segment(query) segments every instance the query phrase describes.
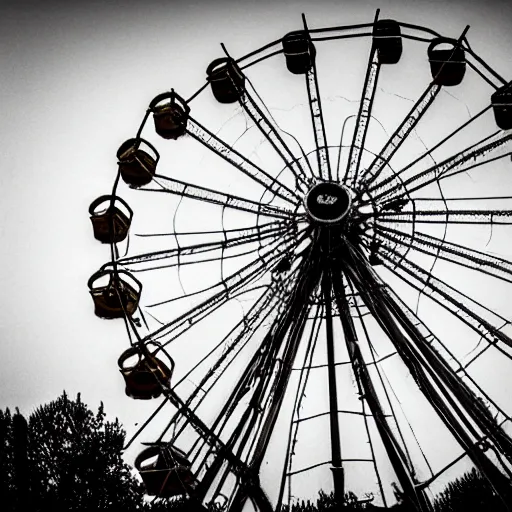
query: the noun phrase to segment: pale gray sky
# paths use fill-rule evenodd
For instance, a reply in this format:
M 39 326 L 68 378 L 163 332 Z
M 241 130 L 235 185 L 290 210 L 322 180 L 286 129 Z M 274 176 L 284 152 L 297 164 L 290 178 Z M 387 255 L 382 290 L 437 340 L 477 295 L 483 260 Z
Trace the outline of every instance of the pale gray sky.
M 0 328 L 0 408 L 19 406 L 24 413 L 58 396 L 64 388 L 71 396 L 81 391 L 84 401 L 94 408 L 103 399 L 108 415 L 118 416 L 130 434 L 157 404 L 131 401 L 124 394 L 124 387 L 116 366 L 117 358 L 128 344 L 122 322 L 96 319 L 86 285 L 88 277 L 109 258 L 107 249 L 93 240 L 87 209 L 91 200 L 110 191 L 116 170 L 115 153 L 121 142 L 134 135 L 149 101 L 157 94 L 173 87 L 186 98 L 204 83 L 206 65 L 222 54 L 221 41 L 235 58 L 301 27 L 301 12 L 306 14 L 310 27 L 372 22 L 376 7 L 381 9 L 381 17 L 428 26 L 455 39 L 469 23 L 468 38 L 473 48 L 507 79 L 511 79 L 512 5 L 507 1 L 390 1 L 382 2 L 296 1 L 152 2 L 3 2 L 0 8 L 0 82 L 1 100 L 0 246 L 2 250 Z M 358 100 L 368 56 L 363 47 L 348 42 L 346 54 L 332 48 L 318 59 L 327 71 L 320 79 L 321 87 L 340 116 L 330 118 L 331 143 L 337 143 L 343 117 L 355 113 L 354 104 L 345 100 Z M 415 100 L 429 80 L 427 59 L 413 61 L 425 48 L 413 47 L 399 77 L 387 69 L 381 98 L 386 98 L 376 116 L 392 132 L 398 118 L 410 108 L 411 103 L 397 98 L 392 92 Z M 282 124 L 292 126 L 305 110 L 305 90 L 296 88 L 291 82 L 265 84 L 265 76 L 259 77 L 255 66 L 252 78 L 261 85 L 272 111 Z M 195 161 L 195 168 L 188 159 L 197 146 L 187 140 L 176 155 L 171 145 L 161 151 L 176 170 L 176 176 L 190 172 L 192 167 L 205 173 L 205 184 L 215 184 L 214 159 Z M 487 89 L 468 71 L 468 82 L 452 92 L 464 102 L 445 96 L 444 101 L 464 117 L 467 104 L 473 114 L 488 100 L 476 96 Z M 233 113 L 236 107 L 221 109 L 205 94 L 193 105 L 195 117 L 216 132 Z M 506 309 L 510 288 L 499 285 L 494 290 L 477 289 L 497 310 Z M 243 117 L 237 116 L 221 131 L 233 139 L 243 131 Z M 150 215 L 162 216 L 156 203 L 141 216 L 148 232 L 158 230 Z M 433 116 L 422 134 L 434 140 L 440 121 Z M 489 386 L 510 384 L 510 374 L 488 377 Z M 510 241 L 510 231 L 502 230 L 498 242 Z M 134 242 L 139 249 L 145 246 L 140 240 Z M 210 219 L 206 208 L 201 219 Z M 212 229 L 219 221 L 211 218 Z

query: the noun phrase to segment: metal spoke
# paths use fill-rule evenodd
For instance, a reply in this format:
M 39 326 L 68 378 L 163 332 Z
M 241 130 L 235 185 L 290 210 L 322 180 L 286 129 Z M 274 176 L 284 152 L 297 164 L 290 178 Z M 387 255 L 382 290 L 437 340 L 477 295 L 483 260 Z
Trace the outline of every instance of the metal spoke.
M 512 224 L 512 210 L 459 210 L 452 209 L 448 210 L 416 210 L 413 212 L 396 212 L 382 211 L 375 216 L 378 223 L 405 224 L 463 224 L 490 225 L 494 224 L 499 225 L 508 225 Z
M 158 182 L 159 188 L 144 187 L 139 189 L 142 191 L 168 193 L 218 205 L 227 208 L 244 211 L 263 216 L 283 218 L 287 219 L 292 218 L 296 215 L 293 211 L 287 208 L 265 204 L 250 200 L 234 195 L 221 192 L 160 175 L 154 176 Z
M 231 275 L 218 285 L 219 291 L 212 296 L 177 318 L 167 323 L 145 338 L 143 341 L 156 340 L 166 337 L 168 338 L 165 344 L 169 343 L 209 314 L 230 300 L 233 295 L 247 287 L 252 282 L 262 275 L 266 273 L 277 264 L 277 260 L 289 251 L 298 242 L 290 236 L 290 239 L 280 243 L 280 246 L 278 250 L 262 252 L 259 259 Z
M 465 129 L 489 110 L 491 109 L 491 105 L 486 106 L 480 112 L 470 118 L 469 120 L 458 127 L 436 144 L 428 149 L 406 166 L 398 171 L 391 177 L 385 179 L 380 182 L 375 183 L 367 188 L 367 192 L 371 194 L 376 189 L 389 182 L 397 182 L 397 180 L 401 179 L 402 175 L 416 164 L 425 158 L 431 156 L 436 150 L 447 142 L 453 137 Z
M 316 67 L 315 59 L 312 59 L 312 64 L 306 73 L 306 82 L 311 116 L 313 127 L 316 149 L 319 176 L 326 181 L 332 180 L 331 168 L 327 143 L 318 81 Z M 308 34 L 308 29 L 306 19 L 303 13 L 302 17 L 305 31 Z
M 240 100 L 240 104 L 251 118 L 256 126 L 266 138 L 281 158 L 286 168 L 290 169 L 297 180 L 298 185 L 302 188 L 307 185 L 312 173 L 308 159 L 305 160 L 306 168 L 301 165 L 299 157 L 295 156 L 280 134 L 273 121 L 265 115 L 264 110 L 256 102 L 246 89 Z
M 280 134 L 280 130 L 262 99 L 246 75 L 244 80 L 249 83 L 259 101 L 260 104 L 256 101 L 246 88 L 240 88 L 232 79 L 232 85 L 238 89 L 240 93 L 239 103 L 246 113 L 252 120 L 254 124 L 264 136 L 280 157 L 284 164 L 293 174 L 296 178 L 298 187 L 308 186 L 308 182 L 312 175 L 312 170 L 306 157 L 305 161 L 306 167 L 303 167 L 299 158 L 295 156 Z
M 347 167 L 343 181 L 348 187 L 354 187 L 358 185 L 360 167 L 362 152 L 365 146 L 366 137 L 368 126 L 372 111 L 373 103 L 377 86 L 380 67 L 380 62 L 376 46 L 372 43 L 363 89 L 356 121 L 353 138 L 350 150 Z M 374 20 L 374 26 L 378 19 L 380 10 L 377 9 Z M 339 180 L 339 159 L 338 161 L 337 177 Z
M 382 202 L 389 200 L 395 200 L 413 192 L 432 183 L 440 180 L 460 173 L 510 155 L 510 151 L 496 156 L 492 152 L 508 143 L 512 140 L 512 133 L 499 131 L 471 146 L 455 155 L 405 180 L 399 184 L 389 182 L 380 184 L 376 187 L 372 193 L 372 200 Z
M 295 205 L 300 201 L 300 197 L 293 191 L 283 184 L 280 183 L 276 177 L 273 177 L 264 170 L 252 162 L 232 147 L 229 146 L 213 133 L 200 124 L 195 119 L 189 118 L 187 125 L 187 133 L 196 139 L 213 152 L 231 164 L 247 176 L 264 187 L 267 190 L 280 197 L 291 204 Z
M 294 232 L 289 231 L 281 238 L 274 238 L 270 244 L 265 247 L 269 250 L 264 255 L 274 258 L 280 253 L 277 252 L 281 245 L 282 244 L 292 240 L 295 234 Z M 216 289 L 223 287 L 229 292 L 228 280 L 233 281 L 233 276 L 237 274 L 235 273 L 225 279 L 222 275 L 218 282 L 210 286 L 188 294 L 188 297 L 209 291 L 212 292 Z M 237 272 L 240 274 L 247 274 L 247 272 L 252 271 L 261 267 L 260 262 L 257 260 L 242 268 Z M 179 300 L 181 297 L 168 299 L 148 305 L 148 307 L 153 307 Z M 261 246 L 257 251 L 251 251 L 246 254 L 258 252 L 252 256 L 261 257 L 262 250 Z M 302 234 L 301 240 L 308 235 L 306 234 Z
M 236 247 L 253 244 L 256 242 L 261 242 L 278 237 L 286 233 L 291 228 L 283 222 L 277 222 L 265 227 L 259 228 L 259 227 L 235 230 L 229 233 L 225 233 L 221 240 L 205 243 L 197 244 L 186 246 L 180 246 L 176 248 L 127 257 L 121 258 L 117 260 L 118 264 L 134 272 L 153 269 L 154 267 L 143 266 L 143 268 L 137 267 L 154 261 L 167 260 L 166 267 L 175 266 L 180 264 L 185 265 L 209 260 L 194 259 L 199 255 L 206 254 L 220 250 L 225 250 Z M 218 256 L 212 259 L 221 259 Z
M 416 285 L 418 290 L 424 285 L 428 291 L 423 293 L 442 306 L 469 326 L 490 344 L 499 349 L 501 342 L 512 349 L 512 339 L 501 330 L 506 326 L 511 325 L 509 321 L 475 301 L 471 299 L 446 283 L 430 274 L 398 252 L 387 247 L 383 247 L 379 252 L 383 259 L 383 264 L 399 277 L 409 284 L 417 283 L 421 286 Z M 507 357 L 512 358 L 508 353 L 501 351 Z M 485 318 L 490 317 L 492 321 Z
M 355 129 L 348 160 L 348 164 L 343 182 L 349 187 L 357 186 L 360 177 L 359 176 L 362 152 L 365 146 L 366 137 L 368 129 L 368 124 L 371 116 L 374 98 L 377 86 L 380 68 L 380 64 L 376 47 L 372 46 L 362 95 L 356 121 Z
M 413 236 L 409 234 L 390 228 L 376 224 L 376 231 L 378 243 L 391 248 L 399 244 L 430 255 L 437 256 L 445 260 L 492 276 L 505 281 L 512 283 L 512 262 L 495 256 L 478 251 L 453 243 L 416 231 Z
M 402 144 L 412 132 L 421 118 L 432 104 L 442 87 L 431 83 L 393 134 L 378 155 L 369 166 L 361 177 L 361 185 L 363 190 L 368 189 L 372 183 L 376 180 L 382 171 Z

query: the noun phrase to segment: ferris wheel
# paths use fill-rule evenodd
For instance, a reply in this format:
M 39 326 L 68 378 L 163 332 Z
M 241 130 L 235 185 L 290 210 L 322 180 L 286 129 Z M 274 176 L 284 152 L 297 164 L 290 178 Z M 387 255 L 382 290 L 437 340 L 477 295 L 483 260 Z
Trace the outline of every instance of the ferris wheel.
M 89 206 L 95 239 L 110 247 L 110 258 L 88 281 L 97 317 L 124 321 L 129 344 L 118 360 L 128 398 L 162 401 L 131 441 L 145 433 L 162 409 L 170 415 L 159 437 L 148 441 L 134 462 L 150 495 L 161 498 L 186 495 L 199 504 L 218 503 L 230 511 L 272 511 L 294 502 L 308 486 L 329 485 L 339 503 L 348 490 L 368 489 L 374 502 L 386 508 L 392 501 L 392 483 L 416 511 L 432 510 L 432 487 L 460 460 L 477 468 L 506 508 L 512 497 L 511 403 L 482 372 L 483 365 L 502 372 L 512 359 L 511 315 L 500 311 L 495 298 L 511 292 L 512 254 L 507 246 L 512 217 L 511 190 L 512 87 L 471 48 L 466 29 L 456 37 L 446 37 L 428 28 L 379 17 L 379 10 L 371 23 L 323 28 L 302 27 L 238 59 L 225 52 L 206 67 L 206 84 L 190 97 L 173 90 L 157 95 L 149 104 L 136 135 L 122 144 L 117 152 L 118 170 L 111 193 L 98 198 Z M 321 63 L 324 47 L 339 54 L 339 60 L 367 60 L 365 76 L 348 77 L 361 91 L 353 113 L 347 116 L 323 95 Z M 396 84 L 396 74 L 408 72 L 400 63 L 412 48 L 426 56 L 420 63 L 429 75 L 416 98 L 395 109 L 385 83 Z M 260 87 L 270 84 L 284 98 L 303 91 L 288 109 L 272 109 Z M 465 102 L 478 110 L 460 119 L 447 108 L 459 87 Z M 454 444 L 456 454 L 428 456 L 431 439 Z M 208 129 L 194 105 L 206 105 L 207 117 L 227 116 L 227 123 Z M 380 108 L 392 113 L 391 132 L 384 132 L 376 112 Z M 356 40 L 364 43 L 365 53 L 357 56 L 342 49 Z M 423 411 L 432 418 L 426 428 Z

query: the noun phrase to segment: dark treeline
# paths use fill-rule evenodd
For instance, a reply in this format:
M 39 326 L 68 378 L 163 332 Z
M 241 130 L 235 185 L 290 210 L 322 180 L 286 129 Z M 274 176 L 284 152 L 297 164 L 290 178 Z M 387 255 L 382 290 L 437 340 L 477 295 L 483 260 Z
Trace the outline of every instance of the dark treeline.
M 82 402 L 79 394 L 75 400 L 70 400 L 65 392 L 59 398 L 36 409 L 27 419 L 17 409 L 13 414 L 7 409 L 0 412 L 0 509 L 4 512 L 39 511 L 66 512 L 104 511 L 143 512 L 191 512 L 208 510 L 190 499 L 158 500 L 149 501 L 144 498 L 144 487 L 133 474 L 133 470 L 122 458 L 125 433 L 118 421 L 106 421 L 102 403 L 95 414 Z M 447 485 L 434 502 L 434 512 L 486 512 L 500 508 L 497 498 L 477 471 L 473 469 Z M 320 491 L 316 501 L 304 501 L 281 507 L 281 512 L 328 512 L 358 510 L 374 511 L 385 510 L 365 500 L 360 500 L 351 492 L 346 494 L 342 504 L 337 504 L 333 495 Z M 398 503 L 389 508 L 394 512 L 413 512 L 399 492 L 395 492 Z M 222 512 L 223 507 L 213 504 L 207 509 L 211 512 Z

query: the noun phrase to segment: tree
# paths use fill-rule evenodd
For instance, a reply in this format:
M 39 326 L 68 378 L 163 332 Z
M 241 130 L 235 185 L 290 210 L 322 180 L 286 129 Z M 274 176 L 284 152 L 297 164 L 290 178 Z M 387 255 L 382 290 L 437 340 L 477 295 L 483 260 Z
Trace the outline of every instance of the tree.
M 498 511 L 504 509 L 502 501 L 493 491 L 487 482 L 475 468 L 449 483 L 445 488 L 436 498 L 434 502 L 434 508 L 435 512 L 465 512 L 469 510 L 477 512 Z
M 12 417 L 8 407 L 5 412 L 0 410 L 0 495 L 5 508 L 10 511 L 14 506 L 13 462 L 12 437 Z
M 12 419 L 12 465 L 13 477 L 14 497 L 15 505 L 18 510 L 27 510 L 29 491 L 29 465 L 28 442 L 28 425 L 26 419 L 20 413 L 18 409 Z
M 130 466 L 122 460 L 122 450 L 125 434 L 117 419 L 113 422 L 106 421 L 102 403 L 95 415 L 81 400 L 79 393 L 73 402 L 64 392 L 59 398 L 38 408 L 30 415 L 28 423 L 18 411 L 12 418 L 8 409 L 0 414 L 0 470 L 3 511 L 7 512 L 30 509 L 35 512 L 40 510 L 65 511 L 107 511 L 122 510 L 127 512 L 143 510 L 143 492 L 141 484 L 132 476 Z

